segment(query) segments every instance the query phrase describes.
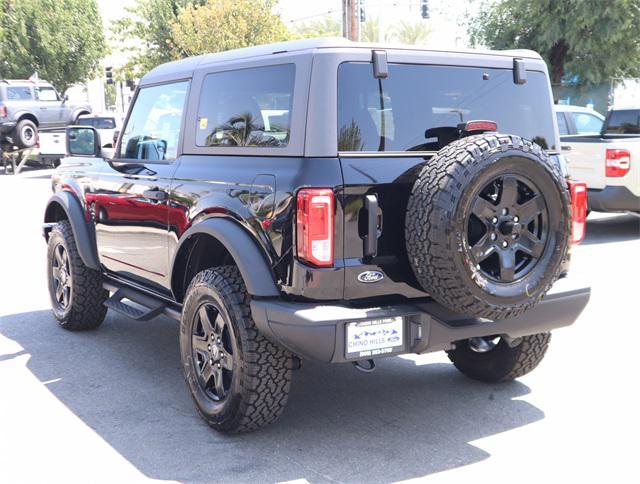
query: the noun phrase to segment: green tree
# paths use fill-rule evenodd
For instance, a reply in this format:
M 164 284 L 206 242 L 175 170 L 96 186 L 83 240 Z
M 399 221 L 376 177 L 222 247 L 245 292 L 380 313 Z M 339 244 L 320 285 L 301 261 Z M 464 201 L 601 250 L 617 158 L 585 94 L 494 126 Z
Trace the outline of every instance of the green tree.
M 496 49 L 524 48 L 538 51 L 548 62 L 552 84 L 560 84 L 563 79 L 574 79 L 578 85 L 589 86 L 598 84 L 613 78 L 640 77 L 640 0 L 504 0 L 500 2 L 489 2 L 484 4 L 479 13 L 469 24 L 469 32 L 473 44 L 483 44 Z
M 121 49 L 131 54 L 127 63 L 119 73 L 119 77 L 133 78 L 140 77 L 149 70 L 158 65 L 178 58 L 175 49 L 171 27 L 184 7 L 195 3 L 199 5 L 205 4 L 207 0 L 136 0 L 133 5 L 125 7 L 127 15 L 113 23 L 112 32 Z
M 285 40 L 291 36 L 278 15 L 272 12 L 276 0 L 209 0 L 205 5 L 188 4 L 181 10 L 171 28 L 174 51 L 178 57 L 183 57 L 256 45 Z
M 342 26 L 340 22 L 329 17 L 325 19 L 302 24 L 293 28 L 294 33 L 303 38 L 327 37 L 342 36 Z
M 423 22 L 420 21 L 414 22 L 401 21 L 400 23 L 392 27 L 392 33 L 393 39 L 401 43 L 411 45 L 420 45 L 426 43 L 431 31 L 430 27 Z
M 101 17 L 95 0 L 0 0 L 2 11 L 0 15 L 0 77 L 11 78 L 27 78 L 36 71 L 41 79 L 49 80 L 63 93 L 71 84 L 87 80 L 98 72 L 100 62 L 106 53 L 106 48 Z

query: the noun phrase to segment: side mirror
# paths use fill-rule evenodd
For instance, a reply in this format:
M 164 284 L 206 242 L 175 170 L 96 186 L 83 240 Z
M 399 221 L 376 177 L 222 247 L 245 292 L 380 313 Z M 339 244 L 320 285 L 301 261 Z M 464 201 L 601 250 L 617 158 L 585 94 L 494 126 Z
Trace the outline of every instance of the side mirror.
M 100 135 L 94 127 L 84 126 L 72 126 L 66 128 L 66 152 L 67 156 L 79 156 L 96 157 L 100 156 L 101 150 Z
M 64 104 L 65 103 L 69 100 L 69 98 L 68 94 L 65 94 L 62 99 L 62 103 Z

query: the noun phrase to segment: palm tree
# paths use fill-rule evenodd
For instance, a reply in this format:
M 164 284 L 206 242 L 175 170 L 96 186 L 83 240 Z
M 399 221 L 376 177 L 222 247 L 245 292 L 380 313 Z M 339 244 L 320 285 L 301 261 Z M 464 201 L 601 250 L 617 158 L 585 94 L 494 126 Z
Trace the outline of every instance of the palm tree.
M 374 43 L 379 41 L 379 31 L 380 27 L 379 20 L 373 18 L 363 23 L 360 24 L 360 40 L 363 42 L 372 42 Z M 393 40 L 393 32 L 385 32 L 383 42 L 389 42 Z
M 411 45 L 421 45 L 425 44 L 429 37 L 431 32 L 431 28 L 423 22 L 419 21 L 414 23 L 405 21 L 402 21 L 393 27 L 393 38 L 401 43 Z

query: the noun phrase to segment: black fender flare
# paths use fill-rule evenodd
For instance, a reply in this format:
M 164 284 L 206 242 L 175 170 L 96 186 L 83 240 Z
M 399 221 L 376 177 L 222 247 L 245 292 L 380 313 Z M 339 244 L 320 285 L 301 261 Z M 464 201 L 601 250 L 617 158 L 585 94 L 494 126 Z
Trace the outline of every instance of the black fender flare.
M 274 279 L 271 267 L 262 251 L 246 230 L 237 223 L 225 218 L 218 217 L 205 220 L 193 226 L 186 231 L 180 241 L 176 250 L 172 264 L 172 281 L 175 261 L 179 254 L 184 243 L 192 236 L 198 234 L 206 234 L 218 240 L 226 249 L 234 260 L 242 276 L 249 294 L 253 296 L 264 297 L 276 297 L 280 295 Z
M 63 191 L 55 194 L 49 199 L 45 213 L 45 237 L 48 238 L 47 228 L 47 224 L 60 221 L 54 219 L 55 210 L 53 208 L 56 204 L 61 207 L 70 223 L 79 254 L 84 264 L 88 267 L 95 270 L 100 270 L 100 265 L 96 248 L 95 237 L 90 231 L 85 220 L 84 213 L 80 203 L 74 195 L 67 191 Z

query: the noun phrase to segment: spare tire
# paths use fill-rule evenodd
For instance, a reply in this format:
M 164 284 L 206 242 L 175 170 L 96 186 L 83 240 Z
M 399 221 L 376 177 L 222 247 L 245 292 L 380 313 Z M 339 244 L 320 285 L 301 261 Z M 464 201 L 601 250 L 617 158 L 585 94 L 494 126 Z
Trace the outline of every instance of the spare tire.
M 570 195 L 559 167 L 540 146 L 516 136 L 492 133 L 467 137 L 447 145 L 424 166 L 415 182 L 408 202 L 405 223 L 405 234 L 407 253 L 418 283 L 436 300 L 451 310 L 471 316 L 498 319 L 516 316 L 538 303 L 558 278 L 568 254 L 570 239 Z

